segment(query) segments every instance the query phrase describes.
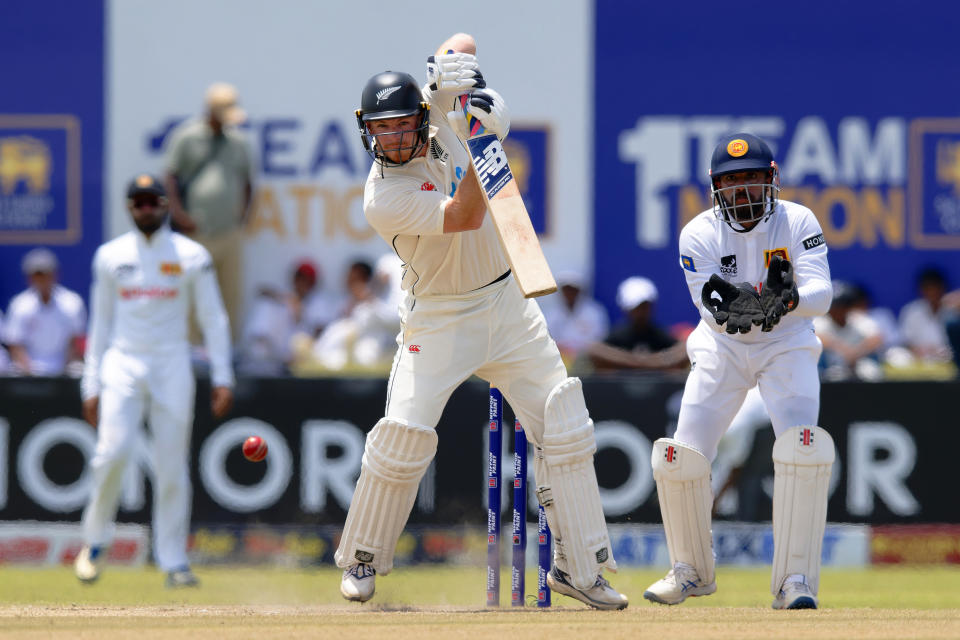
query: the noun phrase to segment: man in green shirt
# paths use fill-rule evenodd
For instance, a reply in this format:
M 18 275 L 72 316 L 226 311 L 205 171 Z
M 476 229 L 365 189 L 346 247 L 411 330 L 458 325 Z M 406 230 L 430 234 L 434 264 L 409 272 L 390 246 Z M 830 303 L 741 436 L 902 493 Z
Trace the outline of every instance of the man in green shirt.
M 237 105 L 237 90 L 227 83 L 215 83 L 207 89 L 205 117 L 190 120 L 181 125 L 171 134 L 166 157 L 166 180 L 173 228 L 203 244 L 211 254 L 232 328 L 240 326 L 242 251 L 242 230 L 247 218 L 252 193 L 250 156 L 245 139 L 234 127 L 245 119 L 245 114 Z

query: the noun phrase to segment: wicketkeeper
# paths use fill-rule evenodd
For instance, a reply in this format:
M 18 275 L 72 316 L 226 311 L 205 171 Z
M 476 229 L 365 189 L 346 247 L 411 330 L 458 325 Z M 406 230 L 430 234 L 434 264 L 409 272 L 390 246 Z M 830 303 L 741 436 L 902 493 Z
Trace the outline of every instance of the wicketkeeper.
M 713 152 L 710 174 L 714 206 L 687 223 L 680 235 L 680 263 L 701 321 L 688 339 L 687 350 L 692 367 L 685 386 L 675 437 L 655 441 L 651 460 L 673 569 L 644 593 L 646 599 L 665 604 L 678 604 L 691 596 L 706 596 L 716 591 L 712 544 L 710 468 L 720 440 L 750 389 L 758 385 L 777 437 L 772 451 L 775 468 L 773 527 L 775 549 L 771 587 L 774 608 L 816 608 L 829 479 L 835 450 L 829 433 L 817 425 L 819 406 L 818 359 L 822 348 L 811 319 L 828 311 L 832 295 L 826 245 L 819 222 L 807 207 L 779 199 L 779 170 L 765 141 L 745 132 L 724 137 Z

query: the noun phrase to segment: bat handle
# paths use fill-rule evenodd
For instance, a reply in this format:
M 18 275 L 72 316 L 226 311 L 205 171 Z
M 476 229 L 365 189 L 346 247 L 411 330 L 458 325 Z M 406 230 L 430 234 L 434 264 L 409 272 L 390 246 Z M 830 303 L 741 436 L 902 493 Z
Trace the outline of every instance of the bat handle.
M 458 97 L 461 110 L 465 117 L 468 130 L 468 137 L 472 138 L 472 137 L 484 134 L 487 132 L 485 128 L 480 121 L 467 111 L 467 102 L 469 99 L 469 94 L 463 94 Z

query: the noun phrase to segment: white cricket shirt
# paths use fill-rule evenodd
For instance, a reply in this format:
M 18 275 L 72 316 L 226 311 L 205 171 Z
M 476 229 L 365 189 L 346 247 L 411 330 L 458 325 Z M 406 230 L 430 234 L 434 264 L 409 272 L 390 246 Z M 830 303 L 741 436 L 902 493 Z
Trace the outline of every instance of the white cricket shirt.
M 145 356 L 185 353 L 189 350 L 188 333 L 189 302 L 193 303 L 210 358 L 212 383 L 216 386 L 232 386 L 234 380 L 231 365 L 229 321 L 223 305 L 210 254 L 202 245 L 163 226 L 148 239 L 141 232 L 134 230 L 102 245 L 95 254 L 93 261 L 93 282 L 91 290 L 90 324 L 81 389 L 84 399 L 99 394 L 99 368 L 104 352 L 112 346 L 129 354 Z
M 447 121 L 444 107 L 431 105 L 430 139 L 425 157 L 417 158 L 400 167 L 383 167 L 373 163 L 364 189 L 364 213 L 369 223 L 396 252 L 404 264 L 402 289 L 415 296 L 463 294 L 485 286 L 506 272 L 509 266 L 490 215 L 486 215 L 480 228 L 476 230 L 443 234 L 445 208 L 471 165 L 468 153 Z M 432 99 L 429 90 L 424 90 L 425 101 Z
M 680 259 L 691 297 L 701 316 L 701 322 L 726 338 L 744 343 L 756 343 L 778 340 L 805 330 L 813 330 L 812 317 L 825 314 L 831 303 L 832 291 L 826 246 L 820 225 L 812 211 L 796 203 L 780 200 L 773 214 L 748 232 L 738 233 L 714 215 L 712 208 L 700 213 L 682 229 L 679 243 Z M 766 278 L 770 257 L 776 253 L 792 262 L 799 293 L 799 302 L 795 309 L 782 317 L 772 331 L 764 333 L 760 327 L 753 327 L 748 334 L 725 334 L 725 327 L 717 324 L 709 310 L 701 305 L 701 291 L 712 274 L 718 274 L 731 283 L 749 282 L 759 292 Z

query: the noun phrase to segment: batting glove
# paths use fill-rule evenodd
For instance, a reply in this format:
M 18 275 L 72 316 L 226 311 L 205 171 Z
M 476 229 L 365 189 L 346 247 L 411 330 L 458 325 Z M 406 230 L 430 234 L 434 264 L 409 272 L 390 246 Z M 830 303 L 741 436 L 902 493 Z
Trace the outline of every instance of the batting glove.
M 474 55 L 466 53 L 450 53 L 431 56 L 427 59 L 427 82 L 432 93 L 461 94 L 475 88 L 484 88 L 486 84 L 477 66 L 477 60 Z
M 494 133 L 501 141 L 507 136 L 510 126 L 510 117 L 508 108 L 499 93 L 489 88 L 473 90 L 470 95 L 465 106 L 465 111 L 479 120 L 488 132 Z

